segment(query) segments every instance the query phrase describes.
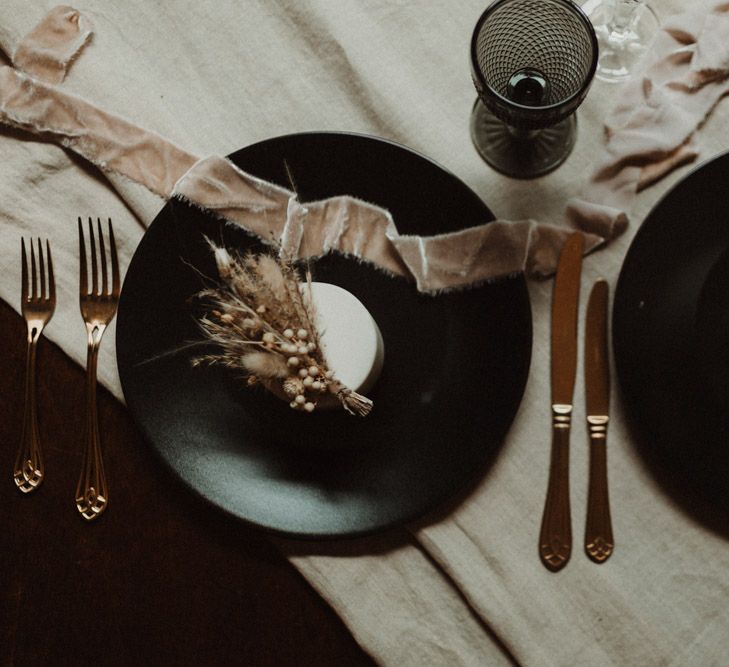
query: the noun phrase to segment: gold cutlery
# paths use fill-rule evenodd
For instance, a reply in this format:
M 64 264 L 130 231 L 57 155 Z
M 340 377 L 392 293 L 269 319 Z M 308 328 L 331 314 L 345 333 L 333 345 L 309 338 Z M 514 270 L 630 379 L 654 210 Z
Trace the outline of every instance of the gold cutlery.
M 586 320 L 584 362 L 587 422 L 590 442 L 589 486 L 585 540 L 585 548 L 588 556 L 597 563 L 602 563 L 612 554 L 614 546 L 608 492 L 606 440 L 609 417 L 610 386 L 607 337 L 608 283 L 600 279 L 594 285 L 589 299 Z
M 82 517 L 90 521 L 101 515 L 108 505 L 108 490 L 102 458 L 97 409 L 97 365 L 99 348 L 103 334 L 116 313 L 120 290 L 120 279 L 117 255 L 111 220 L 107 221 L 111 266 L 111 287 L 108 280 L 107 260 L 101 221 L 97 217 L 98 247 L 95 238 L 93 221 L 89 218 L 88 228 L 90 240 L 91 272 L 91 290 L 88 289 L 86 251 L 82 220 L 78 218 L 80 267 L 80 310 L 87 329 L 87 397 L 86 438 L 82 468 L 76 491 L 76 506 Z
M 569 487 L 569 444 L 573 394 L 577 361 L 577 326 L 581 271 L 584 240 L 582 233 L 577 232 L 568 237 L 561 251 L 553 292 L 551 330 L 551 390 L 552 412 L 552 445 L 548 487 L 539 540 L 539 552 L 543 564 L 552 571 L 558 571 L 569 561 L 572 544 Z
M 44 328 L 54 313 L 56 302 L 56 294 L 50 245 L 46 239 L 47 277 L 46 282 L 46 267 L 41 240 L 37 240 L 38 256 L 37 264 L 32 238 L 29 244 L 31 269 L 30 286 L 28 279 L 28 266 L 25 242 L 21 238 L 21 311 L 27 325 L 27 344 L 25 402 L 23 426 L 21 441 L 16 457 L 13 473 L 14 481 L 19 490 L 27 494 L 38 488 L 44 477 L 44 468 L 37 417 L 36 374 L 36 354 L 38 341 Z

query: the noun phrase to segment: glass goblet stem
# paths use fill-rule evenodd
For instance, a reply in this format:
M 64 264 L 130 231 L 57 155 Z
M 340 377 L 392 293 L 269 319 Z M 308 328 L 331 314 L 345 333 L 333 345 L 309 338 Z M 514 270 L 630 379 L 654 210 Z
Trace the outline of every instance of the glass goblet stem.
M 645 0 L 604 0 L 593 7 L 590 16 L 596 31 L 600 48 L 600 53 L 596 76 L 603 80 L 617 82 L 630 78 L 655 37 L 659 26 L 656 14 Z
M 616 38 L 627 36 L 630 30 L 633 19 L 639 6 L 644 4 L 646 0 L 615 0 L 615 4 L 612 19 L 609 28 L 612 35 Z

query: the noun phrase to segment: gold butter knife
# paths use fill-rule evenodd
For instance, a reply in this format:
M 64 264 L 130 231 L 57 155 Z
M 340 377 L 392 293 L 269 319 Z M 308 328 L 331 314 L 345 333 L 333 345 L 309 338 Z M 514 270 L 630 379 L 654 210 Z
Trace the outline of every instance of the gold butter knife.
M 613 553 L 614 545 L 608 490 L 606 441 L 609 414 L 610 380 L 609 374 L 607 321 L 609 288 L 607 282 L 600 280 L 593 286 L 588 305 L 586 323 L 584 361 L 587 421 L 590 443 L 589 488 L 585 540 L 586 553 L 595 562 L 602 563 Z
M 577 361 L 577 326 L 581 271 L 584 240 L 582 233 L 576 232 L 567 239 L 561 252 L 553 290 L 551 335 L 552 448 L 548 487 L 540 534 L 539 551 L 543 564 L 552 571 L 559 571 L 569 560 L 572 544 L 569 487 L 569 443 L 573 394 Z

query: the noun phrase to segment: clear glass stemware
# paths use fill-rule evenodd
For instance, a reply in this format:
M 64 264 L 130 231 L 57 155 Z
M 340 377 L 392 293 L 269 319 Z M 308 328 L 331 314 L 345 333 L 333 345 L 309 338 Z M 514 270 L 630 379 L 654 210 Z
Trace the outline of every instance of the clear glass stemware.
M 638 62 L 650 46 L 658 30 L 659 24 L 656 14 L 644 0 L 601 0 L 591 12 L 588 7 L 588 13 L 597 34 L 600 50 L 596 77 L 604 81 L 619 82 L 630 78 L 635 71 Z

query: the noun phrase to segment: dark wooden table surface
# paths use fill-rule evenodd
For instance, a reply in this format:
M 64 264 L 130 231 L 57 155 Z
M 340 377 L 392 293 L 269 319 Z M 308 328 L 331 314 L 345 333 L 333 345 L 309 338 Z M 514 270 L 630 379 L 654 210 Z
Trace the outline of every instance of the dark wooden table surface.
M 371 659 L 360 649 L 336 615 L 263 534 L 224 517 L 191 495 L 161 466 L 141 438 L 126 411 L 108 392 L 100 389 L 99 410 L 110 490 L 109 510 L 97 523 L 87 524 L 76 513 L 73 498 L 80 465 L 84 412 L 84 372 L 47 340 L 41 340 L 38 359 L 40 419 L 47 478 L 36 493 L 24 497 L 12 483 L 12 468 L 22 425 L 25 360 L 25 323 L 8 305 L 0 301 L 0 337 L 3 347 L 0 375 L 0 441 L 2 448 L 0 475 L 0 663 L 9 665 L 60 664 L 183 664 L 308 665 L 372 665 Z

